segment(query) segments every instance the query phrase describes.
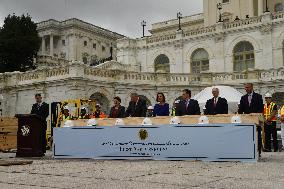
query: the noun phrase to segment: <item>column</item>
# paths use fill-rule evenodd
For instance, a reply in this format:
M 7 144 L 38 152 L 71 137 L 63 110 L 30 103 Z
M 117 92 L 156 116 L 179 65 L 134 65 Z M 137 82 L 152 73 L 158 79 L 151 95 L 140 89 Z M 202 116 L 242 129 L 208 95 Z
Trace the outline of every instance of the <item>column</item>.
M 174 50 L 175 58 L 174 57 L 175 62 L 174 63 L 170 62 L 170 73 L 188 73 L 188 70 L 184 69 L 184 66 L 187 65 L 183 60 L 184 60 L 184 49 L 183 34 L 183 30 L 179 30 L 181 31 L 176 31 L 176 40 L 180 41 L 179 42 L 175 42 L 173 50 Z M 171 62 L 172 58 L 170 57 L 169 57 Z
M 264 11 L 264 5 L 263 0 L 258 0 L 258 16 L 262 15 Z
M 254 16 L 254 5 L 253 0 L 249 0 L 249 16 L 252 17 Z
M 54 55 L 54 51 L 53 53 L 54 50 L 53 47 L 54 49 L 53 44 L 53 35 L 50 35 L 50 56 L 53 56 Z
M 45 46 L 46 48 L 45 40 L 45 36 L 43 36 L 42 39 L 42 55 L 45 55 L 46 51 Z

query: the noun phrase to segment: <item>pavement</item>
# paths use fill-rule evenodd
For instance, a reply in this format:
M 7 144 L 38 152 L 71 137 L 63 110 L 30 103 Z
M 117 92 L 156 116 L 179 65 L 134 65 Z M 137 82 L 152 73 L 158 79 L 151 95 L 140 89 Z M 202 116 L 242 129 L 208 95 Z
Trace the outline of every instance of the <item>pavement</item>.
M 284 152 L 270 153 L 263 153 L 262 159 L 257 163 L 221 162 L 177 161 L 135 161 L 131 160 L 125 161 L 79 160 L 53 160 L 50 151 L 45 158 L 35 158 L 23 159 L 15 158 L 15 154 L 11 153 L 0 153 L 0 162 L 11 162 L 16 161 L 19 165 L 19 161 L 28 162 L 32 161 L 31 164 L 20 165 L 0 166 L 0 189 L 34 189 L 43 188 L 66 189 L 72 188 L 76 189 L 81 188 L 85 189 L 102 188 L 112 188 L 159 189 L 178 188 L 185 189 L 192 188 L 197 189 L 201 188 L 212 189 L 228 189 L 232 188 L 249 189 L 284 189 Z

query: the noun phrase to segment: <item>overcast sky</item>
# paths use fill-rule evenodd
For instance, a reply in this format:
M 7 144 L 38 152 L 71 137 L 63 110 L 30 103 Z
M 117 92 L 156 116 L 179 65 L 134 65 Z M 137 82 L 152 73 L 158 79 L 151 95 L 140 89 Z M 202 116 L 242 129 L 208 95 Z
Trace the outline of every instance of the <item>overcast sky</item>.
M 35 22 L 51 19 L 62 20 L 74 17 L 104 28 L 132 37 L 141 37 L 141 22 L 144 18 L 147 22 L 147 30 L 151 28 L 150 24 L 170 19 L 176 18 L 176 12 L 181 11 L 184 16 L 202 12 L 202 4 L 203 0 L 0 0 L 0 26 L 2 26 L 5 17 L 9 14 L 13 14 L 20 15 L 24 13 L 30 14 Z

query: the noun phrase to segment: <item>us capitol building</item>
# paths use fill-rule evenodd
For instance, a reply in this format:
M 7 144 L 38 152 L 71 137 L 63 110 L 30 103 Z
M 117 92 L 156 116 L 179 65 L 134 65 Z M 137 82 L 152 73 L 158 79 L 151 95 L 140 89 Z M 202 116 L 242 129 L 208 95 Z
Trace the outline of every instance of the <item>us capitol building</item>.
M 41 93 L 47 103 L 55 102 L 70 99 L 96 99 L 102 104 L 104 112 L 109 110 L 112 105 L 113 96 L 121 96 L 123 105 L 127 106 L 132 92 L 136 92 L 147 99 L 148 104 L 155 104 L 156 93 L 160 91 L 165 93 L 168 103 L 173 104 L 174 100 L 180 96 L 182 89 L 189 88 L 196 94 L 206 87 L 216 85 L 226 85 L 231 86 L 243 92 L 243 84 L 247 82 L 254 82 L 256 91 L 262 94 L 271 92 L 278 102 L 284 99 L 284 23 L 283 0 L 269 0 L 267 7 L 264 0 L 203 0 L 203 13 L 184 17 L 180 20 L 182 30 L 177 31 L 179 26 L 177 18 L 170 20 L 152 24 L 151 35 L 143 38 L 133 39 L 74 18 L 63 21 L 49 20 L 38 23 L 38 30 L 42 43 L 37 62 L 38 66 L 36 70 L 25 72 L 17 72 L 0 74 L 0 114 L 7 116 L 12 116 L 16 113 L 29 113 L 31 106 L 34 102 L 34 93 Z M 222 7 L 220 11 L 216 7 L 217 3 L 221 3 Z M 220 13 L 222 22 L 218 22 Z

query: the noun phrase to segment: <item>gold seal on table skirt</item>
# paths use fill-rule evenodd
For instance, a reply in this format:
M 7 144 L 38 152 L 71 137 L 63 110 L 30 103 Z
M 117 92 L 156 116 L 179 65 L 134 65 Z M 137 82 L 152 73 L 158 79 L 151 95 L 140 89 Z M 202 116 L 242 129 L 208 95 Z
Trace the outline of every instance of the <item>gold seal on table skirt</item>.
M 139 132 L 139 138 L 142 140 L 146 140 L 148 138 L 148 134 L 147 130 L 143 129 L 142 128 Z

